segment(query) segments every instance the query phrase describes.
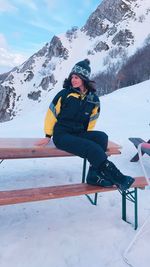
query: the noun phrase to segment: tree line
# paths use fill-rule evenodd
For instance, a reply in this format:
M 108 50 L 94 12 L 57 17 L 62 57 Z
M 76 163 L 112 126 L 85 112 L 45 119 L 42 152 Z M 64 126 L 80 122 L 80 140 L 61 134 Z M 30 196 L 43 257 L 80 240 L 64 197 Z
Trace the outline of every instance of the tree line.
M 120 66 L 116 65 L 119 63 L 110 64 L 107 69 L 107 71 L 98 74 L 93 78 L 95 79 L 98 90 L 97 91 L 99 96 L 102 95 L 110 93 L 120 88 L 125 87 L 139 83 L 146 80 L 150 79 L 150 41 L 147 41 L 143 48 L 137 50 L 134 55 L 133 55 L 125 60 L 123 60 L 123 62 Z

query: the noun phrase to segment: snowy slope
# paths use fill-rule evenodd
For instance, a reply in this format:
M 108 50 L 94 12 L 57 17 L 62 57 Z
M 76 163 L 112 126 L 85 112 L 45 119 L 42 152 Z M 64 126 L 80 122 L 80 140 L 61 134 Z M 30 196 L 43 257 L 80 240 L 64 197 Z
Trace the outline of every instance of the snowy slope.
M 1 239 L 0 246 L 0 267 L 19 267 L 77 267 L 123 267 L 127 266 L 123 259 L 123 255 L 131 240 L 135 237 L 136 233 L 131 225 L 126 223 L 121 220 L 121 195 L 117 192 L 112 192 L 99 195 L 97 207 L 92 206 L 84 196 L 62 199 L 0 207 L 0 235 Z M 146 140 L 150 137 L 150 80 L 140 84 L 130 87 L 122 89 L 101 98 L 101 115 L 97 124 L 96 129 L 103 130 L 107 132 L 111 140 L 118 142 L 123 147 L 121 156 L 113 156 L 110 158 L 123 172 L 135 176 L 143 175 L 139 163 L 131 163 L 130 160 L 136 151 L 132 144 L 128 141 L 128 137 L 139 136 Z M 82 162 L 81 158 L 60 158 L 15 160 L 5 161 L 2 163 L 0 176 L 1 182 L 1 190 L 5 190 L 15 188 L 23 188 L 51 185 L 74 183 L 80 182 Z M 40 109 L 34 110 L 29 113 L 24 112 L 21 117 L 17 117 L 13 120 L 0 125 L 0 137 L 43 137 L 43 120 L 48 106 L 48 102 Z M 150 258 L 149 251 L 149 243 L 150 233 L 148 224 L 129 251 L 126 256 L 129 262 L 135 267 L 149 267 Z M 141 190 L 139 193 L 139 227 L 143 224 L 150 212 L 149 190 Z M 133 208 L 132 203 L 129 203 L 127 216 L 129 221 L 133 222 Z M 144 163 L 150 175 L 150 169 L 149 164 L 150 160 L 148 156 L 144 156 Z

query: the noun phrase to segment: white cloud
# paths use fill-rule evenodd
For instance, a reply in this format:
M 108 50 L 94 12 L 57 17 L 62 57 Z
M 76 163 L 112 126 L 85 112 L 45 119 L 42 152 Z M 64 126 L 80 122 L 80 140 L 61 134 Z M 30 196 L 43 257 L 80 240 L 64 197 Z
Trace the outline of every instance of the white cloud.
M 12 52 L 11 52 L 8 50 L 4 48 L 1 48 L 0 46 L 0 65 L 11 67 L 17 66 L 18 65 L 22 63 L 26 58 L 24 55 L 18 53 Z
M 0 48 L 6 48 L 7 47 L 7 43 L 6 39 L 3 34 L 0 33 Z
M 6 0 L 0 0 L 0 12 L 6 12 L 15 11 L 18 9 L 10 2 L 12 1 Z
M 11 51 L 9 47 L 6 39 L 4 35 L 0 33 L 0 68 L 1 72 L 5 71 L 7 68 L 8 70 L 16 66 L 21 64 L 22 63 L 26 60 L 28 56 L 22 53 L 18 53 L 14 51 Z
M 37 17 L 32 20 L 28 20 L 28 23 L 31 25 L 35 26 L 35 27 L 43 29 L 49 32 L 50 33 L 56 34 L 62 31 L 64 26 L 66 25 L 64 24 L 63 23 L 63 19 L 59 18 L 55 16 L 51 16 L 51 21 L 52 19 L 55 23 L 54 22 L 52 26 L 52 23 L 45 21 L 41 18 L 39 17 Z
M 47 8 L 51 10 L 57 8 L 59 4 L 60 0 L 59 1 L 57 0 L 53 1 L 46 0 L 42 1 L 45 3 Z
M 38 10 L 36 3 L 35 2 L 37 1 L 29 0 L 15 0 L 16 3 L 19 4 L 26 6 L 26 7 L 35 11 L 36 10 Z
M 51 19 L 57 23 L 62 24 L 60 25 L 65 26 L 69 24 L 68 20 L 68 16 L 67 18 L 64 18 L 64 16 L 60 17 L 60 15 L 54 14 L 52 14 Z
M 88 8 L 89 7 L 93 5 L 92 0 L 83 0 L 82 2 L 83 6 Z
M 11 0 L 0 0 L 0 12 L 11 12 L 18 11 L 19 6 L 17 5 L 23 5 L 23 6 L 28 8 L 34 11 L 38 10 L 36 3 L 35 2 L 37 1 L 29 0 L 31 1 L 23 0 L 14 0 L 14 5 Z
M 34 26 L 45 30 L 50 32 L 54 32 L 56 29 L 55 25 L 54 27 L 52 26 L 48 23 L 43 21 L 39 18 L 40 19 L 29 20 L 28 23 Z

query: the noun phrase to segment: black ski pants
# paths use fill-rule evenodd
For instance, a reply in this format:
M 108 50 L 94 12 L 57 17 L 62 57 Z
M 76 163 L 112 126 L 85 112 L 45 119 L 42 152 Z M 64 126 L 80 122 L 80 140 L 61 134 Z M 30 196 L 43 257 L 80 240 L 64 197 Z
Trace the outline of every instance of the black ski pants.
M 78 156 L 82 158 L 86 158 L 93 167 L 97 169 L 101 167 L 100 166 L 107 158 L 106 151 L 108 143 L 108 138 L 107 134 L 101 131 L 88 131 L 80 133 L 75 133 L 77 134 L 70 133 L 64 130 L 60 131 L 54 131 L 53 140 L 57 148 L 68 152 Z

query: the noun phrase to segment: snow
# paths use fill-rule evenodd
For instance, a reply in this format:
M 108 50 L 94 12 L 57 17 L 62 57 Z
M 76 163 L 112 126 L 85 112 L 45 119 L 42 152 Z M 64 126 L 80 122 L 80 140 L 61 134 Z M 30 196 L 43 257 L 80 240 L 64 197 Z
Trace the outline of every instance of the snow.
M 98 194 L 98 206 L 92 206 L 85 196 L 74 197 L 68 198 L 5 206 L 0 206 L 0 267 L 7 267 L 9 266 L 14 267 L 74 267 L 78 266 L 81 267 L 124 267 L 129 265 L 136 267 L 149 267 L 150 258 L 149 251 L 149 240 L 150 236 L 149 225 L 149 219 L 142 230 L 136 238 L 138 232 L 134 230 L 132 223 L 134 222 L 133 213 L 133 204 L 128 202 L 127 219 L 131 224 L 125 223 L 121 218 L 121 197 L 118 191 L 108 193 Z M 121 156 L 111 156 L 110 158 L 123 172 L 133 176 L 138 176 L 143 175 L 139 163 L 131 163 L 130 159 L 136 152 L 135 148 L 128 139 L 130 137 L 141 137 L 147 141 L 150 136 L 150 80 L 127 88 L 123 88 L 101 98 L 101 115 L 97 124 L 96 129 L 106 131 L 110 139 L 120 144 L 123 147 Z M 82 160 L 76 156 L 70 158 L 54 158 L 11 160 L 5 161 L 0 165 L 1 169 L 0 178 L 1 179 L 0 190 L 4 190 L 64 184 L 81 182 Z M 22 115 L 9 122 L 0 124 L 0 137 L 43 137 L 43 120 L 48 107 L 48 100 L 36 110 L 30 106 Z M 149 189 L 144 190 L 139 190 L 139 230 L 150 214 L 149 197 Z M 146 169 L 150 173 L 149 157 L 145 155 L 143 158 Z M 130 248 L 130 243 L 135 237 L 135 241 Z M 26 105 L 30 104 L 26 101 Z
M 62 89 L 62 84 L 64 80 L 69 74 L 74 64 L 86 58 L 90 59 L 92 69 L 91 78 L 100 72 L 104 72 L 114 64 L 122 64 L 123 54 L 128 57 L 134 54 L 137 50 L 143 47 L 149 35 L 150 13 L 150 4 L 149 0 L 138 0 L 134 1 L 125 1 L 130 7 L 132 15 L 129 17 L 127 13 L 117 24 L 110 23 L 106 18 L 102 20 L 103 25 L 109 25 L 109 29 L 103 34 L 94 38 L 89 36 L 84 32 L 79 29 L 75 32 L 71 39 L 67 38 L 65 33 L 58 35 L 62 44 L 67 50 L 68 58 L 64 59 L 64 57 L 54 56 L 57 49 L 54 46 L 54 51 L 52 52 L 50 47 L 52 42 L 46 43 L 47 49 L 51 51 L 53 56 L 49 57 L 46 53 L 42 56 L 38 56 L 35 54 L 29 59 L 31 60 L 30 65 L 28 60 L 21 65 L 14 71 L 10 72 L 10 80 L 6 79 L 2 84 L 2 86 L 8 86 L 13 89 L 15 87 L 15 96 L 13 93 L 10 101 L 10 105 L 8 111 L 12 109 L 15 103 L 14 112 L 16 116 L 23 116 L 23 114 L 29 110 L 36 112 L 37 108 L 43 111 L 42 107 L 44 102 L 46 105 L 48 97 L 53 97 L 56 93 Z M 135 41 L 127 47 L 121 46 L 123 52 L 119 52 L 115 57 L 111 55 L 118 49 L 118 44 L 114 45 L 113 40 L 116 35 L 119 31 L 127 29 L 131 31 Z M 53 74 L 56 82 L 56 84 L 50 83 L 48 90 L 43 90 L 40 84 L 43 78 L 50 76 Z M 96 52 L 95 49 L 98 43 L 104 42 L 109 46 L 109 50 Z M 34 92 L 40 92 L 40 95 L 37 101 L 29 99 L 28 95 Z M 33 77 L 30 81 L 26 81 L 27 75 L 29 74 L 29 70 L 33 72 Z M 23 72 L 21 71 L 23 67 L 28 61 L 29 67 Z M 110 33 L 114 25 L 118 32 Z M 28 98 L 28 106 L 26 104 Z

